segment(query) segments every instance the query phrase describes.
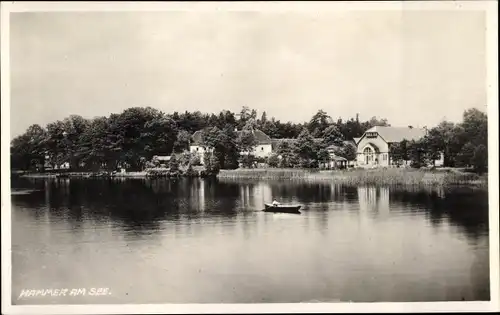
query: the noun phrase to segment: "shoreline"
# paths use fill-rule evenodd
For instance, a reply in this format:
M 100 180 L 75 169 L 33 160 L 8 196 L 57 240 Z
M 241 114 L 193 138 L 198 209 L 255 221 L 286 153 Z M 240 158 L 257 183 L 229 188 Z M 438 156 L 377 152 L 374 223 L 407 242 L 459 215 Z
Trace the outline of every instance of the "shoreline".
M 334 170 L 300 169 L 265 168 L 259 169 L 247 169 L 221 170 L 215 177 L 219 179 L 225 179 L 242 180 L 246 179 L 259 180 L 303 180 L 324 182 L 329 181 L 340 184 L 355 185 L 444 185 L 488 186 L 488 177 L 486 173 L 482 175 L 461 171 L 457 169 L 444 169 L 432 170 L 395 168 Z M 58 179 L 64 178 L 87 179 L 137 178 L 142 179 L 169 178 L 185 178 L 194 177 L 203 178 L 202 174 L 198 172 L 196 174 L 152 175 L 145 171 L 116 173 L 96 172 L 39 173 L 32 173 L 18 174 L 12 173 L 12 177 L 39 179 L 47 179 L 51 178 Z
M 123 178 L 140 178 L 144 179 L 163 178 L 179 178 L 206 177 L 211 176 L 203 170 L 182 171 L 180 170 L 171 172 L 167 170 L 161 170 L 153 169 L 148 171 L 118 172 L 110 172 L 106 171 L 90 172 L 85 171 L 77 172 L 33 172 L 11 172 L 11 177 L 19 178 L 46 179 L 52 178 L 55 179 L 65 179 L 69 178 L 82 179 L 100 179 Z
M 109 178 L 120 177 L 135 178 L 142 177 L 146 178 L 148 176 L 146 172 L 131 172 L 125 173 L 107 174 L 103 174 L 100 172 L 70 172 L 68 173 L 39 173 L 17 174 L 12 174 L 13 176 L 21 178 L 81 178 Z

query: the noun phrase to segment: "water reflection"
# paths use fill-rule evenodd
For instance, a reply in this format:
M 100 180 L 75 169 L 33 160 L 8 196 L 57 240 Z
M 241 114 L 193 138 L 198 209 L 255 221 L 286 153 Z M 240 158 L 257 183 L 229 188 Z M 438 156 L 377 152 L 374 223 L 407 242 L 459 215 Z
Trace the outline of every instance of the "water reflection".
M 460 226 L 468 237 L 475 238 L 481 236 L 488 227 L 488 204 L 487 191 L 468 188 L 445 189 L 441 187 L 429 189 L 416 188 L 362 187 L 349 187 L 325 183 L 297 183 L 221 180 L 210 180 L 192 179 L 172 181 L 166 180 L 123 180 L 119 182 L 104 180 L 82 180 L 60 179 L 56 180 L 22 180 L 15 183 L 15 189 L 32 188 L 33 193 L 11 196 L 17 205 L 35 209 L 29 213 L 37 220 L 56 222 L 62 218 L 67 221 L 76 232 L 81 228 L 82 222 L 90 220 L 103 223 L 116 220 L 122 221 L 127 229 L 136 229 L 138 234 L 158 230 L 162 220 L 187 220 L 186 224 L 190 224 L 190 219 L 219 216 L 222 220 L 247 214 L 264 209 L 264 204 L 276 198 L 283 202 L 298 203 L 302 204 L 304 210 L 314 210 L 320 213 L 335 210 L 342 211 L 354 203 L 358 205 L 362 220 L 369 217 L 382 219 L 390 217 L 390 212 L 402 208 L 406 212 L 423 213 L 431 225 L 438 227 L 445 219 L 455 226 Z M 328 214 L 320 215 L 319 225 L 327 225 Z
M 19 180 L 12 183 L 13 190 L 31 190 L 26 194 L 12 194 L 13 214 L 13 276 L 15 288 L 40 285 L 51 281 L 66 286 L 93 285 L 97 281 L 104 281 L 106 286 L 114 285 L 117 293 L 105 302 L 149 303 L 244 302 L 284 302 L 348 300 L 367 301 L 483 300 L 489 298 L 488 229 L 487 191 L 464 188 L 445 189 L 441 188 L 349 187 L 325 183 L 184 179 L 178 180 L 94 180 Z M 304 207 L 301 215 L 263 213 L 264 204 L 275 198 L 283 202 L 300 203 Z M 134 288 L 123 282 L 131 272 L 136 272 L 139 268 L 148 281 L 137 280 Z M 76 267 L 93 272 L 83 275 L 70 273 Z
M 389 187 L 358 187 L 358 199 L 359 203 L 360 211 L 372 216 L 383 216 L 388 214 L 389 210 Z
M 57 180 L 22 180 L 15 183 L 15 189 L 31 188 L 33 192 L 29 194 L 13 195 L 13 199 L 18 205 L 35 209 L 29 213 L 37 220 L 52 222 L 65 218 L 76 232 L 81 226 L 81 222 L 88 220 L 99 222 L 119 220 L 128 228 L 147 231 L 158 230 L 161 220 L 180 220 L 198 218 L 209 216 L 219 216 L 226 219 L 262 210 L 265 204 L 276 198 L 284 202 L 303 204 L 303 209 L 324 212 L 331 210 L 342 210 L 354 203 L 358 204 L 360 213 L 365 214 L 369 217 L 388 218 L 394 209 L 403 208 L 405 212 L 413 212 L 424 213 L 429 223 L 437 227 L 445 220 L 463 228 L 468 237 L 477 238 L 488 228 L 488 204 L 487 191 L 468 188 L 445 189 L 441 187 L 429 189 L 416 188 L 362 187 L 349 187 L 325 183 L 297 183 L 221 180 L 207 180 L 195 179 L 171 181 L 167 180 L 123 180 L 119 182 L 103 180 L 79 180 L 61 179 Z M 328 220 L 328 214 L 321 217 L 322 224 Z

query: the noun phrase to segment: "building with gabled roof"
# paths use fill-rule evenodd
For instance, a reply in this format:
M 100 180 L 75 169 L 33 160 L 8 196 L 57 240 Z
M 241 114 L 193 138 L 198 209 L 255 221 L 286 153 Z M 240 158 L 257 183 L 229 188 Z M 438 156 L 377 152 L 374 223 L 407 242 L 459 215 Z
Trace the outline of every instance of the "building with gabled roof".
M 410 141 L 422 139 L 427 133 L 426 128 L 402 127 L 396 127 L 376 126 L 369 129 L 359 138 L 354 138 L 357 148 L 357 165 L 362 167 L 383 166 L 388 166 L 393 164 L 390 155 L 390 145 L 393 143 L 398 143 L 404 140 Z M 441 155 L 441 159 L 437 161 L 436 165 L 442 165 L 443 159 L 443 155 Z
M 272 152 L 272 141 L 270 137 L 259 129 L 253 129 L 252 131 L 256 139 L 257 143 L 252 154 L 257 157 L 268 157 Z M 199 154 L 202 165 L 204 162 L 204 155 L 207 150 L 203 145 L 202 141 L 202 137 L 203 131 L 212 128 L 208 127 L 201 130 L 196 131 L 191 137 L 190 150 L 191 153 Z M 241 131 L 235 130 L 237 137 L 243 132 Z M 247 154 L 247 152 L 241 152 L 241 154 Z
M 252 131 L 259 145 L 271 145 L 271 138 L 259 129 L 255 129 Z M 208 130 L 213 127 L 208 127 L 201 130 L 196 131 L 192 136 L 191 139 L 191 144 L 194 145 L 201 146 L 202 144 L 202 135 L 203 131 Z M 242 131 L 237 131 L 235 131 L 237 135 L 238 137 Z

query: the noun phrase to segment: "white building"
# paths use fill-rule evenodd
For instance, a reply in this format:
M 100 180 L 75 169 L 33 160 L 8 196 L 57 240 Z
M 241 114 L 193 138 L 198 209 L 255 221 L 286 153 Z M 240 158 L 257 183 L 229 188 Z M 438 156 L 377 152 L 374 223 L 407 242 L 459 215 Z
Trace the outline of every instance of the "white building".
M 269 156 L 272 152 L 272 142 L 270 137 L 260 130 L 256 129 L 252 131 L 257 141 L 257 144 L 254 149 L 251 153 L 255 156 L 264 158 Z M 202 165 L 204 162 L 204 156 L 206 149 L 202 145 L 202 129 L 194 133 L 191 139 L 190 147 L 189 149 L 190 153 L 198 154 L 200 157 Z M 237 137 L 242 131 L 236 131 Z M 240 152 L 240 154 L 249 154 L 246 152 Z
M 390 156 L 390 145 L 393 143 L 398 143 L 404 140 L 410 141 L 414 140 L 416 141 L 424 137 L 427 132 L 425 128 L 401 127 L 389 127 L 375 126 L 366 131 L 360 138 L 354 138 L 357 148 L 357 165 L 363 167 L 389 166 L 394 164 Z M 435 166 L 442 166 L 444 161 L 444 156 L 442 153 L 440 159 L 436 160 Z M 405 161 L 405 165 L 409 163 L 409 161 Z

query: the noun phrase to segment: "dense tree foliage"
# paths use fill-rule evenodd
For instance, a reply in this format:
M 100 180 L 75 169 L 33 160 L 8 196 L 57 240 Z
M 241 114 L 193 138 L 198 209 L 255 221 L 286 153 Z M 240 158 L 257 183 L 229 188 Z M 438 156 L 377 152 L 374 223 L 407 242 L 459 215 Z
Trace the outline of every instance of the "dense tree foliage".
M 48 136 L 48 132 L 38 125 L 31 125 L 24 134 L 14 139 L 11 144 L 11 167 L 17 169 L 40 169 L 43 167 L 46 151 Z
M 389 126 L 386 119 L 373 117 L 367 121 L 361 122 L 358 116 L 345 121 L 339 118 L 334 122 L 326 111 L 320 110 L 307 122 L 302 123 L 284 122 L 268 116 L 266 112 L 259 113 L 248 107 L 243 107 L 238 114 L 225 110 L 217 114 L 205 114 L 198 111 L 167 114 L 150 107 L 132 107 L 118 114 L 88 119 L 75 115 L 48 124 L 45 128 L 39 125 L 30 126 L 24 133 L 11 141 L 11 164 L 13 169 L 36 170 L 68 163 L 73 170 L 113 170 L 122 167 L 132 170 L 144 169 L 155 155 L 181 154 L 188 150 L 193 133 L 202 129 L 202 145 L 211 153 L 204 156 L 212 169 L 224 168 L 228 169 L 237 168 L 242 161 L 240 151 L 251 152 L 257 143 L 252 131 L 258 129 L 274 139 L 294 139 L 294 141 L 284 141 L 274 148 L 275 153 L 267 160 L 270 165 L 280 167 L 317 167 L 318 163 L 329 159 L 326 148 L 333 145 L 338 148 L 336 154 L 351 160 L 356 156 L 356 147 L 345 142 L 361 135 L 372 126 Z M 444 122 L 430 130 L 426 138 L 419 142 L 420 149 L 412 148 L 418 143 L 394 145 L 391 149 L 393 159 L 402 161 L 413 158 L 423 163 L 441 152 L 445 152 L 445 164 L 449 166 L 472 166 L 485 171 L 487 163 L 487 116 L 474 108 L 465 112 L 463 122 L 459 124 Z M 200 164 L 190 160 L 192 165 Z
M 199 111 L 167 114 L 149 107 L 133 107 L 118 114 L 90 119 L 75 115 L 50 123 L 44 128 L 38 125 L 30 126 L 24 133 L 11 141 L 11 163 L 13 169 L 38 170 L 49 167 L 54 168 L 68 162 L 72 170 L 113 170 L 119 167 L 135 170 L 141 169 L 156 155 L 169 155 L 173 153 L 181 153 L 188 149 L 192 133 L 209 128 L 204 134 L 204 146 L 213 152 L 213 159 L 220 168 L 234 168 L 238 166 L 239 151 L 243 149 L 248 150 L 256 144 L 249 129 L 259 129 L 272 138 L 297 139 L 304 128 L 311 129 L 308 123 L 281 122 L 263 112 L 259 118 L 256 110 L 244 106 L 239 115 L 226 110 L 222 111 L 218 114 L 204 114 Z M 349 121 L 347 126 L 336 124 L 334 129 L 325 111 L 318 111 L 311 120 L 320 137 L 325 130 L 330 142 L 340 141 L 340 136 L 347 140 L 351 135 L 360 136 L 369 124 Z M 237 137 L 235 129 L 246 130 Z

